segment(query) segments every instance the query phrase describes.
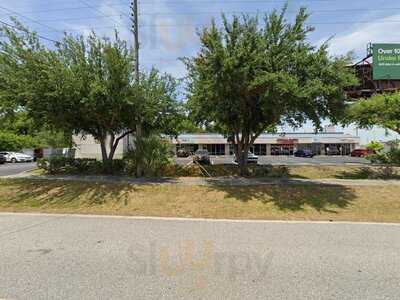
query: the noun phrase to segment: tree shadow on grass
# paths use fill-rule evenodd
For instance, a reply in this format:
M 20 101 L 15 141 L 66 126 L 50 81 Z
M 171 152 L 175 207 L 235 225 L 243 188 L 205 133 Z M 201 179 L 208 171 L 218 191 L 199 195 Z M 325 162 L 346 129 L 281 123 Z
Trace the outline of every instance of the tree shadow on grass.
M 39 208 L 44 206 L 49 207 L 59 208 L 83 205 L 103 205 L 108 199 L 113 199 L 115 203 L 122 202 L 126 203 L 128 198 L 127 193 L 136 189 L 131 185 L 125 184 L 111 184 L 91 182 L 85 182 L 37 180 L 16 180 L 11 183 L 11 188 L 13 191 L 8 198 L 3 200 L 3 204 L 16 205 L 26 205 Z
M 387 166 L 383 166 L 379 167 L 362 167 L 358 169 L 347 171 L 342 172 L 335 177 L 341 179 L 355 179 L 353 180 L 360 179 L 400 179 L 400 173 L 399 168 Z
M 243 186 L 234 186 L 212 185 L 212 188 L 226 193 L 226 198 L 232 198 L 242 202 L 246 202 L 254 200 L 259 201 L 265 204 L 272 203 L 281 210 L 294 212 L 304 210 L 306 206 L 310 207 L 319 212 L 337 213 L 336 209 L 342 209 L 348 207 L 357 198 L 354 192 L 351 188 L 339 185 L 314 183 L 308 183 L 306 184 L 277 184 L 265 185 Z

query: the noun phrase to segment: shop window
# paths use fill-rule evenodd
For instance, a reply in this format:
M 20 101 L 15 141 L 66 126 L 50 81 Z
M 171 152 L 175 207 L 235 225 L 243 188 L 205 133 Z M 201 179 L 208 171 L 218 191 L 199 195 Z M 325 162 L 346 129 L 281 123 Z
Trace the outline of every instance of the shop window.
M 254 152 L 252 152 L 256 155 L 261 156 L 266 156 L 267 154 L 267 145 L 265 144 L 255 144 L 253 147 Z
M 225 155 L 225 145 L 223 144 L 208 144 L 210 145 L 206 145 L 206 149 L 207 149 L 210 155 Z

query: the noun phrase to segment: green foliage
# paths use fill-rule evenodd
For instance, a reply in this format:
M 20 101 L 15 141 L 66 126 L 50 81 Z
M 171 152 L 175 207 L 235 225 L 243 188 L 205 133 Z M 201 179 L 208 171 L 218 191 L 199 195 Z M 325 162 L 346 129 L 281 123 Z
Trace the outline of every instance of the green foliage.
M 371 162 L 376 163 L 387 165 L 400 166 L 400 149 L 397 149 L 393 148 L 386 152 L 382 151 L 381 151 L 371 155 L 367 157 Z
M 61 43 L 57 44 L 55 49 L 49 49 L 42 45 L 35 33 L 31 33 L 19 23 L 15 24 L 21 30 L 5 27 L 0 27 L 0 33 L 3 37 L 0 41 L 0 107 L 7 107 L 12 102 L 12 111 L 16 111 L 19 107 L 23 107 L 34 122 L 52 130 L 68 133 L 91 134 L 101 145 L 103 161 L 112 161 L 116 149 L 120 141 L 127 135 L 135 132 L 137 126 L 141 126 L 147 135 L 153 131 L 169 133 L 175 133 L 176 124 L 180 121 L 180 108 L 175 95 L 176 82 L 171 76 L 161 75 L 155 70 L 141 76 L 140 84 L 135 83 L 133 70 L 134 52 L 116 33 L 114 39 L 100 38 L 93 33 L 87 37 L 66 35 Z
M 375 152 L 366 158 L 369 159 L 372 163 L 376 163 L 385 165 L 390 166 L 400 166 L 400 154 L 399 141 L 396 140 L 388 142 L 390 148 L 387 152 L 386 150 L 385 152 L 384 145 L 378 142 L 371 142 L 367 147 L 372 150 Z
M 369 128 L 375 125 L 392 130 L 400 134 L 400 92 L 391 93 L 377 94 L 370 98 L 357 101 L 350 105 L 347 111 L 347 119 L 348 123 L 352 122 L 357 124 L 361 128 Z
M 77 159 L 69 158 L 61 156 L 55 156 L 50 158 L 43 158 L 38 160 L 38 167 L 44 170 L 48 173 L 53 175 L 57 174 L 61 174 L 94 175 L 99 175 L 103 174 L 114 175 L 121 175 L 125 174 L 126 165 L 123 160 L 114 160 L 111 162 L 104 162 L 98 161 L 94 159 Z
M 67 148 L 71 147 L 72 143 L 72 134 L 67 132 L 51 130 L 42 129 L 35 134 L 35 139 L 39 142 L 41 146 L 45 147 L 60 148 Z
M 285 122 L 294 126 L 299 126 L 309 119 L 319 128 L 322 119 L 329 118 L 334 122 L 341 118 L 344 111 L 344 87 L 357 83 L 355 77 L 348 69 L 349 57 L 330 58 L 327 49 L 329 45 L 325 44 L 318 48 L 311 45 L 308 41 L 308 35 L 314 29 L 305 25 L 308 15 L 305 9 L 301 7 L 292 25 L 285 18 L 286 7 L 281 12 L 273 11 L 260 22 L 258 18 L 246 16 L 241 17 L 233 16 L 230 21 L 223 15 L 224 25 L 222 29 L 217 28 L 214 22 L 200 33 L 201 48 L 196 57 L 184 60 L 189 72 L 189 105 L 193 116 L 199 124 L 211 124 L 220 132 L 226 135 L 235 146 L 235 152 L 241 166 L 246 166 L 248 149 L 262 132 L 273 130 L 279 125 Z
M 160 176 L 164 174 L 167 167 L 173 164 L 171 149 L 171 145 L 168 142 L 156 135 L 151 135 L 151 136 L 142 138 L 136 141 L 135 145 L 135 149 L 126 155 L 125 160 L 126 160 L 131 174 L 136 174 L 137 166 L 139 164 L 141 165 L 144 176 L 149 177 L 155 177 Z
M 37 146 L 38 146 L 38 141 L 34 138 L 30 136 L 24 135 L 20 135 L 5 131 L 0 131 L 0 150 L 7 151 L 19 151 L 23 149 L 24 148 L 33 148 Z
M 184 112 L 184 107 L 177 99 L 176 91 L 177 85 L 177 81 L 171 76 L 167 74 L 160 74 L 157 70 L 153 69 L 147 73 L 142 73 L 138 87 L 134 91 L 134 98 L 137 99 L 135 105 L 137 122 L 141 125 L 144 135 L 149 136 L 152 134 L 157 134 L 178 135 L 181 129 L 181 123 L 185 121 Z
M 383 150 L 384 149 L 384 145 L 381 143 L 377 141 L 372 141 L 367 145 L 367 149 L 371 150 L 376 153 L 377 153 Z

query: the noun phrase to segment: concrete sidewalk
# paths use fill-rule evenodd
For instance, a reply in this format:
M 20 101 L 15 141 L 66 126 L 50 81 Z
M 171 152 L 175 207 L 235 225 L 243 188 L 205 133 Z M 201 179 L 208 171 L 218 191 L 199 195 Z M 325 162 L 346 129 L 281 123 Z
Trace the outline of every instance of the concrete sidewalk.
M 90 176 L 68 175 L 61 176 L 57 175 L 52 176 L 48 175 L 38 175 L 20 174 L 16 175 L 3 177 L 5 179 L 21 179 L 44 180 L 78 181 L 83 182 L 125 183 L 137 185 L 158 185 L 162 184 L 173 185 L 181 185 L 192 186 L 196 185 L 207 186 L 215 185 L 230 186 L 243 186 L 266 185 L 319 185 L 354 186 L 385 186 L 400 185 L 400 180 L 360 180 L 338 179 L 306 179 L 288 178 L 282 179 L 260 178 L 226 177 L 214 177 L 210 178 L 194 177 L 160 178 L 136 178 L 124 176 L 100 176 L 96 175 Z

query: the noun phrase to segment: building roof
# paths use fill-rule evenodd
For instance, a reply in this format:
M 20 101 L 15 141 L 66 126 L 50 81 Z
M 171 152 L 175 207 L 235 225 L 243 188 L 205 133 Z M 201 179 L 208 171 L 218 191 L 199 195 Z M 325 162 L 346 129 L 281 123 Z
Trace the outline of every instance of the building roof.
M 342 132 L 332 133 L 323 132 L 325 133 L 294 133 L 265 133 L 260 135 L 257 139 L 255 143 L 258 144 L 267 143 L 276 144 L 282 142 L 281 140 L 297 140 L 301 143 L 359 143 L 359 137 L 348 134 Z M 176 140 L 174 138 L 173 142 L 177 144 L 223 144 L 227 143 L 227 139 L 223 135 L 214 133 L 195 133 L 193 134 L 189 133 L 180 135 Z

